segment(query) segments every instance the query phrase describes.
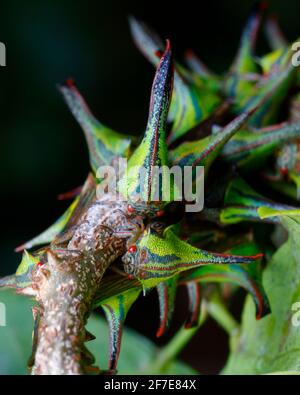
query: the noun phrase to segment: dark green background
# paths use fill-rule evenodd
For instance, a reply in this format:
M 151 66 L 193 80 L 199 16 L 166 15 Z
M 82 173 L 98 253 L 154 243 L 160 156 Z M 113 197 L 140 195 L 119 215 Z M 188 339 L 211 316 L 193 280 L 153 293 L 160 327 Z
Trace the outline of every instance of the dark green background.
M 14 247 L 40 232 L 62 213 L 67 203 L 56 201 L 56 195 L 81 184 L 85 178 L 88 170 L 87 152 L 82 133 L 70 114 L 56 88 L 56 84 L 72 76 L 98 118 L 111 127 L 124 132 L 141 133 L 145 127 L 150 89 L 154 71 L 134 46 L 129 33 L 126 16 L 130 13 L 147 21 L 165 38 L 169 36 L 178 59 L 186 47 L 191 47 L 216 71 L 221 72 L 228 67 L 234 55 L 242 28 L 252 1 L 241 0 L 168 2 L 164 1 L 51 1 L 14 0 L 0 2 L 0 40 L 7 46 L 7 66 L 0 68 L 0 144 L 1 224 L 0 275 L 14 271 L 21 256 L 13 254 Z M 225 337 L 215 325 L 211 324 L 201 332 L 183 356 L 195 366 L 206 372 L 213 372 L 222 366 L 226 353 Z M 299 0 L 269 1 L 269 9 L 277 14 L 287 38 L 294 39 L 300 34 L 300 11 Z M 139 303 L 129 317 L 129 324 L 153 337 L 157 323 L 157 310 L 151 308 L 154 298 Z M 145 309 L 145 303 L 150 316 L 135 320 Z M 262 33 L 258 51 L 267 48 Z M 184 301 L 177 303 L 184 310 Z

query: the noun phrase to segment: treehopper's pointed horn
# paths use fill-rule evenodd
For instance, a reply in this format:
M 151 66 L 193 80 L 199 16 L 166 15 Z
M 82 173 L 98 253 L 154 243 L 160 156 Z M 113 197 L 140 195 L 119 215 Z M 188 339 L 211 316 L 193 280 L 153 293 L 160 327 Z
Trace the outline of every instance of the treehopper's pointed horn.
M 209 264 L 229 264 L 227 265 L 236 264 L 249 264 L 259 260 L 263 258 L 264 254 L 258 254 L 251 256 L 247 256 L 235 255 L 219 253 L 214 252 L 210 252 L 202 250 L 203 251 L 199 250 L 201 255 L 203 255 L 203 256 L 199 262 L 199 266 L 200 265 L 204 263 Z
M 150 62 L 156 66 L 159 62 L 159 58 L 156 56 L 156 52 L 162 50 L 163 46 L 163 43 L 159 36 L 149 28 L 146 24 L 132 16 L 129 16 L 129 24 L 132 37 L 134 42 L 136 46 L 141 52 Z
M 162 53 L 159 64 L 157 68 L 151 91 L 151 98 L 150 103 L 148 123 L 148 127 L 156 126 L 154 132 L 157 132 L 162 129 L 165 130 L 168 112 L 170 104 L 173 87 L 174 70 L 173 59 L 170 40 L 167 39 L 165 51 Z M 156 52 L 156 56 L 160 56 L 160 52 Z
M 141 290 L 137 288 L 133 288 L 126 291 L 118 295 L 112 297 L 104 301 L 101 306 L 104 311 L 108 323 L 109 329 L 109 369 L 113 371 L 117 368 L 117 366 L 120 350 L 124 323 L 128 312 L 133 304 L 136 300 L 139 295 Z
M 250 52 L 254 51 L 255 46 L 257 38 L 258 31 L 260 26 L 263 13 L 267 6 L 266 2 L 261 1 L 254 4 L 250 12 L 249 16 L 242 34 L 238 55 L 236 60 L 237 62 L 242 55 L 246 47 Z
M 91 125 L 93 116 L 87 104 L 78 90 L 75 83 L 72 79 L 67 79 L 64 85 L 58 86 L 58 88 L 65 100 L 70 109 L 77 121 L 81 124 L 84 129 L 91 128 L 90 123 Z
M 190 70 L 191 70 L 200 76 L 205 78 L 210 77 L 214 77 L 216 76 L 202 61 L 195 53 L 192 49 L 187 49 L 184 54 L 185 63 L 186 63 Z
M 266 22 L 265 29 L 266 37 L 268 42 L 273 51 L 280 49 L 285 48 L 288 46 L 288 42 L 283 34 L 279 24 L 277 16 L 273 14 L 268 17 Z
M 128 163 L 128 175 L 125 183 L 121 179 L 120 186 L 120 190 L 124 195 L 124 188 L 127 188 L 126 193 L 130 202 L 134 202 L 137 195 L 141 196 L 139 202 L 143 201 L 142 205 L 151 206 L 152 201 L 155 200 L 155 205 L 159 207 L 160 199 L 151 199 L 155 196 L 161 196 L 159 190 L 160 186 L 157 178 L 154 177 L 156 167 L 168 166 L 168 154 L 166 140 L 166 126 L 168 113 L 172 94 L 173 84 L 173 64 L 171 47 L 169 39 L 167 41 L 165 50 L 162 55 L 156 71 L 152 87 L 147 126 L 142 142 L 136 149 L 132 155 Z M 140 183 L 141 171 L 143 171 L 142 179 Z
M 175 306 L 175 302 L 177 287 L 177 276 L 164 282 L 159 283 L 156 288 L 157 288 L 159 302 L 160 316 L 160 325 L 156 333 L 156 337 L 161 337 L 168 329 L 170 325 L 173 315 Z
M 217 133 L 196 141 L 183 143 L 172 151 L 170 152 L 170 156 L 172 163 L 183 167 L 188 165 L 193 166 L 205 166 L 205 174 L 209 170 L 210 166 L 217 157 L 224 146 L 236 133 L 254 113 L 259 106 L 255 106 L 236 117 Z
M 208 265 L 200 267 L 194 271 L 186 272 L 183 274 L 179 282 L 180 285 L 185 285 L 203 283 L 231 283 L 242 287 L 248 291 L 251 295 L 255 304 L 256 312 L 256 319 L 258 320 L 270 313 L 270 304 L 263 286 L 260 266 L 253 264 L 247 266 L 233 265 Z
M 260 26 L 262 17 L 264 12 L 268 6 L 267 2 L 263 1 L 258 1 L 258 2 L 254 4 L 250 13 L 246 27 L 244 31 L 244 36 L 248 36 L 248 39 L 251 45 L 254 45 L 256 40 L 258 31 Z
M 160 60 L 155 76 L 152 87 L 148 121 L 144 140 L 148 140 L 150 150 L 147 154 L 145 167 L 149 173 L 147 178 L 148 184 L 147 193 L 148 191 L 148 202 L 151 201 L 151 197 L 153 182 L 153 166 L 160 166 L 167 165 L 168 162 L 167 157 L 166 130 L 167 118 L 172 94 L 174 73 L 171 47 L 169 39 L 167 40 L 165 50 Z
M 186 284 L 188 295 L 189 304 L 188 311 L 188 315 L 187 319 L 185 323 L 185 328 L 188 329 L 193 327 L 197 327 L 199 324 L 200 313 L 201 307 L 201 286 L 199 283 L 195 282 L 190 282 Z
M 65 85 L 59 86 L 58 88 L 62 94 L 65 101 L 74 117 L 81 127 L 84 132 L 88 147 L 91 167 L 96 174 L 100 165 L 112 165 L 118 157 L 127 157 L 129 153 L 129 148 L 132 140 L 132 136 L 125 135 L 111 129 L 98 121 L 91 111 L 88 105 L 80 93 L 72 80 L 67 80 Z

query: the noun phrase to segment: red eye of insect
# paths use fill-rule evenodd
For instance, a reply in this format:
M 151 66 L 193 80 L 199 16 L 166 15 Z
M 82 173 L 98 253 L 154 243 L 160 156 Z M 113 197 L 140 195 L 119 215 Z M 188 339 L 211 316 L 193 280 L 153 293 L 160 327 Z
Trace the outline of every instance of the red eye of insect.
M 129 253 L 133 253 L 137 251 L 137 247 L 134 245 L 133 245 L 129 247 L 128 251 Z
M 280 171 L 282 175 L 284 175 L 288 174 L 288 168 L 284 167 L 285 168 L 281 168 Z
M 44 265 L 40 260 L 38 263 L 37 261 L 37 266 L 40 267 Z
M 164 215 L 165 214 L 164 210 L 161 210 L 157 212 L 156 215 L 158 217 L 160 217 Z
M 131 215 L 134 211 L 134 208 L 130 205 L 128 205 L 127 208 L 128 211 Z

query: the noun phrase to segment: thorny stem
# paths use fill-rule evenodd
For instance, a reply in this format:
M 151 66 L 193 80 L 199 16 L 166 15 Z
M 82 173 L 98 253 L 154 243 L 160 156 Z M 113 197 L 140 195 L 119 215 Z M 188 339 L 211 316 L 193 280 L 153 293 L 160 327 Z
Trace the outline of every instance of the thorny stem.
M 86 374 L 95 360 L 84 346 L 87 336 L 85 329 L 85 325 L 91 310 L 95 294 L 100 284 L 103 275 L 107 268 L 115 259 L 126 251 L 126 240 L 140 230 L 141 219 L 136 219 L 134 224 L 128 216 L 125 203 L 121 202 L 110 202 L 108 195 L 101 201 L 94 200 L 78 223 L 67 244 L 62 249 L 52 245 L 47 255 L 46 261 L 41 267 L 37 267 L 33 275 L 32 288 L 39 304 L 37 317 L 36 346 L 32 374 Z

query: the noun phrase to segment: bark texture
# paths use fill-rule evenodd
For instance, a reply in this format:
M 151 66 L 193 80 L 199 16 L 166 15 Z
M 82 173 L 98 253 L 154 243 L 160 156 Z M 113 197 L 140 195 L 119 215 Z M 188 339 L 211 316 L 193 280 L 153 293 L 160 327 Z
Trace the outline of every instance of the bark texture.
M 126 202 L 112 202 L 109 195 L 105 195 L 102 199 L 94 199 L 67 237 L 68 241 L 62 246 L 52 245 L 47 254 L 46 262 L 36 268 L 33 274 L 33 286 L 39 306 L 36 314 L 37 324 L 35 336 L 35 348 L 32 374 L 38 375 L 45 374 L 53 375 L 85 374 L 95 361 L 83 344 L 87 338 L 85 324 L 90 313 L 95 294 L 101 283 L 102 277 L 109 265 L 118 257 L 125 253 L 128 240 L 138 236 L 143 227 L 142 217 L 133 217 L 127 210 Z

